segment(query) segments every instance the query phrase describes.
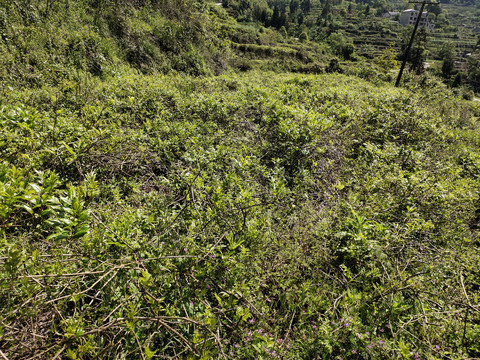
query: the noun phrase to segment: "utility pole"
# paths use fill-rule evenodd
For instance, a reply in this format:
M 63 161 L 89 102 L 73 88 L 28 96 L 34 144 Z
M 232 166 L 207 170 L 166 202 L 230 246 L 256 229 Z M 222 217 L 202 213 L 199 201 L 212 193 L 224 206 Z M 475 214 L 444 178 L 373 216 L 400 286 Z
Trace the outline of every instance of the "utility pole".
M 406 51 L 405 56 L 400 69 L 395 85 L 397 87 L 399 86 L 401 79 L 409 54 L 410 51 L 413 44 L 414 38 L 421 19 L 425 5 L 428 4 L 426 0 L 421 1 L 423 2 L 412 1 L 409 3 L 421 3 L 421 8 L 418 16 L 416 20 L 412 34 L 408 45 Z

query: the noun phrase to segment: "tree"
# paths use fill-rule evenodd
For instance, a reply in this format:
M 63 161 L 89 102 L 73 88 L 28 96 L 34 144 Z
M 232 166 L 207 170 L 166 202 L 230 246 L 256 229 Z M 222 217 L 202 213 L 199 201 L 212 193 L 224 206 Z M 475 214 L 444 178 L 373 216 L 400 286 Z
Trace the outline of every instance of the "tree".
M 428 12 L 436 15 L 437 16 L 441 14 L 442 13 L 442 9 L 439 4 L 436 3 L 426 4 L 426 11 L 428 11 Z
M 308 14 L 310 12 L 311 8 L 311 1 L 309 0 L 303 0 L 302 5 L 302 9 L 305 14 Z
M 338 32 L 337 32 L 330 34 L 328 38 L 327 37 L 327 42 L 330 46 L 332 48 L 333 52 L 339 55 L 341 54 L 343 46 L 345 45 L 346 41 L 342 33 Z
M 427 34 L 426 30 L 423 26 L 418 32 L 415 37 L 415 39 L 409 55 L 409 60 L 411 64 L 411 70 L 413 70 L 418 74 L 424 73 L 424 64 L 426 60 L 427 53 L 426 48 L 427 38 Z
M 342 33 L 338 32 L 333 32 L 335 33 L 330 34 L 328 38 L 327 37 L 327 42 L 330 46 L 335 54 L 340 56 L 346 60 L 350 60 L 355 51 L 355 48 L 352 42 L 346 40 Z
M 442 76 L 445 78 L 449 78 L 453 71 L 455 67 L 456 48 L 454 43 L 449 42 L 443 45 L 439 55 L 443 58 L 442 69 Z
M 297 21 L 297 22 L 299 26 L 303 24 L 304 22 L 304 17 L 303 12 L 301 12 L 298 14 Z
M 396 60 L 397 54 L 396 50 L 395 49 L 391 43 L 388 48 L 384 49 L 381 55 L 377 57 L 375 61 L 377 65 L 381 67 L 384 71 L 387 71 L 398 68 L 398 61 Z
M 468 59 L 467 76 L 467 80 L 475 92 L 479 92 L 480 90 L 480 50 L 476 50 Z
M 342 47 L 342 55 L 345 60 L 351 60 L 353 55 L 355 51 L 355 47 L 353 43 L 349 42 Z
M 243 12 L 251 8 L 251 4 L 249 0 L 240 0 L 239 9 Z
M 283 26 L 287 27 L 287 16 L 286 11 L 287 10 L 283 9 L 280 14 L 279 21 L 279 26 L 276 28 L 279 28 Z
M 455 87 L 460 87 L 464 82 L 464 76 L 462 72 L 458 72 L 454 79 L 453 84 L 452 82 L 452 87 L 457 88 Z
M 426 52 L 427 34 L 426 29 L 422 27 L 418 31 L 416 35 L 407 60 L 411 64 L 410 69 L 414 71 L 418 74 L 423 73 L 424 69 L 424 62 L 426 61 L 427 51 Z M 408 45 L 411 35 L 412 31 L 412 27 L 411 26 L 405 27 L 402 33 L 402 37 L 403 39 L 401 49 L 402 50 L 400 58 L 402 60 L 405 58 Z
M 290 12 L 291 14 L 295 14 L 299 7 L 299 4 L 297 0 L 291 0 L 290 2 L 289 9 L 290 7 Z
M 375 9 L 376 7 L 377 12 L 380 16 L 388 10 L 388 6 L 386 0 L 375 0 L 374 5 Z
M 327 0 L 322 10 L 321 16 L 324 20 L 330 12 L 331 8 L 331 6 L 329 0 Z
M 274 8 L 271 20 L 270 25 L 274 27 L 279 28 L 281 27 L 281 25 L 279 26 L 280 17 L 280 13 L 279 9 L 277 5 L 275 5 Z

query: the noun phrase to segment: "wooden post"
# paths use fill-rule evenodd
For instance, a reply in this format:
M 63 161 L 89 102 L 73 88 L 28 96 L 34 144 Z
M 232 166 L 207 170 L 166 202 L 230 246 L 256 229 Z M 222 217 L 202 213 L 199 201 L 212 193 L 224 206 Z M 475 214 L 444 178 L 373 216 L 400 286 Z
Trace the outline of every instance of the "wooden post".
M 407 47 L 404 59 L 401 66 L 395 85 L 397 88 L 400 84 L 401 78 L 408 59 L 409 53 L 413 44 L 414 39 L 419 23 L 421 19 L 426 2 L 425 0 L 422 3 L 420 11 L 415 23 L 415 25 L 411 36 L 410 41 Z

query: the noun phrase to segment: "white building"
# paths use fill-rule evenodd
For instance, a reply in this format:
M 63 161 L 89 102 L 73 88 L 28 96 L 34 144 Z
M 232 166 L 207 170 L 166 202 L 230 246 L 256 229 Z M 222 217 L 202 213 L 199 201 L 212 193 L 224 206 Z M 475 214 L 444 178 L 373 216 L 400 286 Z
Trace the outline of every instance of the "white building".
M 399 22 L 400 24 L 405 26 L 410 25 L 415 25 L 416 22 L 419 15 L 419 11 L 414 9 L 407 9 L 409 10 L 404 10 L 400 15 Z M 433 26 L 429 23 L 428 16 L 428 12 L 424 11 L 421 16 L 419 24 L 419 27 L 425 27 L 430 30 L 433 30 Z

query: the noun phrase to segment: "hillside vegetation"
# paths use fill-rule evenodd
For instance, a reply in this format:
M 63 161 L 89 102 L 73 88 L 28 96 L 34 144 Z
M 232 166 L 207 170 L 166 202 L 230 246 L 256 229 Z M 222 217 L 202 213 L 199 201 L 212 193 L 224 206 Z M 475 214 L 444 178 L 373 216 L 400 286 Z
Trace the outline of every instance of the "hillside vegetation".
M 424 358 L 464 358 L 478 356 L 479 317 L 478 224 L 480 166 L 478 120 L 480 109 L 448 98 L 444 89 L 432 88 L 426 98 L 421 92 L 394 89 L 390 85 L 372 84 L 344 75 L 301 76 L 252 73 L 247 76 L 232 75 L 215 78 L 194 78 L 174 76 L 135 76 L 91 83 L 76 91 L 53 87 L 2 94 L 1 193 L 1 347 L 9 359 L 50 358 L 57 353 L 72 358 L 161 357 L 308 358 L 410 358 L 410 351 Z
M 36 87 L 63 82 L 79 83 L 91 76 L 99 77 L 105 80 L 112 76 L 137 72 L 147 74 L 183 73 L 194 76 L 217 75 L 230 71 L 246 71 L 254 69 L 265 71 L 285 71 L 301 73 L 345 72 L 367 78 L 379 78 L 392 81 L 391 70 L 399 69 L 397 60 L 402 60 L 412 29 L 400 26 L 381 16 L 388 10 L 400 10 L 406 5 L 381 1 L 368 2 L 358 1 L 283 0 L 273 1 L 257 0 L 225 1 L 221 3 L 204 0 L 187 1 L 181 0 L 101 0 L 76 1 L 72 0 L 18 0 L 0 2 L 0 81 L 10 85 Z M 409 61 L 417 74 L 424 74 L 430 78 L 441 76 L 446 84 L 471 99 L 474 91 L 479 92 L 479 73 L 480 43 L 473 31 L 479 11 L 472 5 L 451 5 L 429 5 L 430 17 L 436 25 L 435 32 L 417 36 Z
M 297 41 L 286 42 L 282 35 L 270 29 L 236 22 L 222 7 L 206 1 L 161 0 L 151 1 L 106 0 L 102 1 L 45 0 L 39 1 L 21 0 L 15 1 L 1 1 L 0 8 L 0 81 L 18 85 L 40 87 L 45 84 L 56 84 L 63 81 L 82 82 L 86 75 L 107 78 L 116 74 L 135 71 L 145 74 L 178 72 L 198 76 L 224 73 L 227 69 L 247 70 L 258 65 L 268 68 L 283 69 L 307 72 L 322 55 L 321 47 L 316 44 L 303 44 Z
M 480 103 L 460 100 L 440 82 L 409 77 L 401 90 L 369 74 L 367 65 L 356 76 L 334 72 L 341 69 L 322 44 L 288 41 L 276 30 L 238 23 L 214 3 L 173 1 L 19 1 L 3 2 L 0 89 L 0 358 L 15 359 L 470 359 L 480 357 L 480 264 L 478 235 L 480 216 Z M 323 65 L 332 74 L 303 74 L 323 72 Z

